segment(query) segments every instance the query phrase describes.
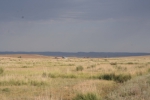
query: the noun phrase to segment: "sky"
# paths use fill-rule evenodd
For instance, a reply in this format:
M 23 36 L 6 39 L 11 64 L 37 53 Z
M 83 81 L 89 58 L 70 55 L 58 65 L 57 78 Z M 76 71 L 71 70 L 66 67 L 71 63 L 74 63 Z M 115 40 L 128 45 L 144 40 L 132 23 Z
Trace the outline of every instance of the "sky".
M 34 51 L 42 51 L 79 52 L 143 52 L 150 53 L 150 0 L 0 0 L 0 51 L 25 51 L 29 52 Z

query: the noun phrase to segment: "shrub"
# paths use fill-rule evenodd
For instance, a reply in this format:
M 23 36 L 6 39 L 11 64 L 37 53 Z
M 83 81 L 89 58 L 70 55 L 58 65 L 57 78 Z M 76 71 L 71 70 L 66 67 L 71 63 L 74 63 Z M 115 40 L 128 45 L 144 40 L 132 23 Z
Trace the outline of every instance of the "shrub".
M 42 74 L 42 77 L 46 77 L 47 75 L 46 71 L 45 73 L 44 71 Z
M 91 68 L 95 68 L 97 66 L 95 65 L 91 65 Z
M 113 67 L 116 69 L 122 71 L 126 71 L 127 69 L 127 67 L 117 66 L 117 65 Z
M 105 74 L 100 76 L 99 79 L 109 80 L 113 80 L 113 79 L 115 76 L 115 74 L 113 73 L 109 74 Z
M 117 65 L 117 63 L 115 62 L 113 62 L 109 64 L 113 65 Z
M 22 66 L 22 68 L 28 68 L 28 66 Z
M 82 66 L 78 66 L 77 68 L 76 66 L 76 71 L 82 71 L 84 68 Z
M 10 89 L 9 88 L 5 88 L 1 90 L 4 92 L 10 92 Z
M 92 93 L 89 93 L 85 94 L 77 94 L 75 98 L 72 99 L 74 100 L 100 100 L 96 94 Z
M 20 55 L 18 58 L 22 58 Z
M 129 74 L 130 75 L 125 75 L 121 74 L 119 75 L 115 75 L 114 80 L 115 81 L 121 83 L 125 82 L 126 81 L 131 79 L 131 75 Z
M 49 72 L 48 77 L 52 78 L 56 78 L 58 76 L 55 74 L 50 73 Z
M 0 73 L 1 75 L 4 71 L 4 69 L 2 68 L 0 68 Z
M 0 86 L 10 86 L 8 85 L 12 86 L 16 86 L 27 85 L 27 82 L 25 82 L 21 80 L 17 80 L 11 79 L 13 80 L 5 81 L 0 81 Z
M 130 65 L 135 63 L 131 62 L 128 62 L 129 63 L 126 63 Z
M 42 81 L 33 81 L 33 80 L 28 83 L 32 86 L 43 86 L 47 85 L 47 83 Z
M 150 72 L 150 68 L 146 71 L 149 72 Z
M 105 74 L 100 76 L 99 79 L 109 80 L 113 80 L 117 82 L 122 83 L 126 81 L 131 79 L 131 75 L 130 74 L 128 75 L 124 75 L 122 74 L 116 75 L 113 73 L 109 74 Z
M 143 72 L 141 71 L 137 72 L 136 73 L 137 76 L 142 76 L 143 74 Z
M 95 65 L 91 65 L 87 67 L 87 69 L 91 68 L 95 68 L 97 66 Z
M 125 83 L 118 87 L 120 88 L 116 89 L 108 94 L 104 97 L 105 99 L 103 100 L 144 100 L 142 99 L 146 100 L 150 100 L 150 94 L 149 96 L 150 90 L 150 74 L 146 75 L 143 75 L 139 77 L 137 77 Z
M 47 76 L 50 78 L 77 78 L 77 76 L 73 74 L 62 74 L 54 73 L 50 73 L 47 75 L 46 73 L 46 77 Z M 43 75 L 42 74 L 42 76 L 43 76 Z
M 74 66 L 76 64 L 68 64 L 68 66 Z

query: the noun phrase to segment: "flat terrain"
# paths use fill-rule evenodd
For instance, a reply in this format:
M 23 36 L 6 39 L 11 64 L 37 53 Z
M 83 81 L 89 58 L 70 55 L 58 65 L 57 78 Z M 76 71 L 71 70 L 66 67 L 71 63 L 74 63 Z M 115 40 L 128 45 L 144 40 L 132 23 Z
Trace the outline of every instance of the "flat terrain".
M 95 94 L 102 99 L 111 100 L 130 100 L 131 97 L 133 100 L 137 100 L 137 96 L 139 100 L 150 100 L 150 94 L 149 96 L 150 90 L 150 74 L 149 76 L 150 70 L 150 56 L 125 57 L 113 58 L 82 58 L 70 57 L 66 58 L 58 57 L 51 57 L 39 55 L 32 55 L 19 54 L 15 55 L 0 55 L 0 100 L 72 100 L 78 94 L 84 94 L 91 93 Z

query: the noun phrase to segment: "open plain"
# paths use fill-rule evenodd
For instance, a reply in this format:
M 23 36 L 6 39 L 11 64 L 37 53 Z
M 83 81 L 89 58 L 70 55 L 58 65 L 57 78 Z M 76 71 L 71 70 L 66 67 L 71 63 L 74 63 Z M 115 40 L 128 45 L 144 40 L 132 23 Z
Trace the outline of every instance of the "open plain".
M 149 100 L 150 98 L 150 56 L 123 57 L 113 58 L 91 58 L 61 57 L 53 57 L 38 55 L 32 55 L 18 54 L 16 55 L 0 55 L 0 100 L 77 100 L 77 96 L 81 95 L 85 95 L 89 93 L 93 94 L 97 99 L 94 100 Z M 84 98 L 80 100 L 85 100 Z M 90 100 L 92 99 L 87 99 Z

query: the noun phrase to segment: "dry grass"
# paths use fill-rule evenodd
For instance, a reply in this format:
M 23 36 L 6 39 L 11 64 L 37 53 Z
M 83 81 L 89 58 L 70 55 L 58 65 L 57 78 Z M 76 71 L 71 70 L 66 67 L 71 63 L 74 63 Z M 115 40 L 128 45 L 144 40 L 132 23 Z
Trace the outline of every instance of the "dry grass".
M 112 79 L 108 80 L 104 78 L 102 79 L 98 78 L 101 76 L 113 73 L 117 76 L 122 75 L 131 75 L 132 79 L 150 73 L 150 56 L 132 57 L 109 58 L 69 58 L 65 59 L 61 58 L 49 57 L 37 55 L 0 55 L 0 68 L 4 71 L 0 75 L 0 94 L 1 100 L 57 100 L 72 100 L 75 95 L 80 93 L 85 94 L 91 92 L 99 95 L 100 97 L 105 98 L 109 93 L 115 89 L 119 88 L 119 86 L 125 83 L 120 83 Z M 82 66 L 84 70 L 77 71 L 77 66 Z M 143 100 L 148 100 L 147 98 Z
M 148 75 L 146 75 L 138 77 L 121 85 L 117 90 L 115 90 L 107 95 L 105 98 L 107 99 L 105 100 L 150 100 L 150 74 Z

